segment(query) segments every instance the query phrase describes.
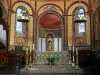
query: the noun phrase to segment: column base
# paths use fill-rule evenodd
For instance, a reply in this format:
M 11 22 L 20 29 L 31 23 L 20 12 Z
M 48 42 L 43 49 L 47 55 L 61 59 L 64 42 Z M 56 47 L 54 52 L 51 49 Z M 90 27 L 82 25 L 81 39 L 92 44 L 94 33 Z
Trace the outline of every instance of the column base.
M 33 67 L 32 66 L 31 62 L 29 65 L 29 68 Z
M 73 63 L 71 62 L 73 61 L 69 60 L 69 64 Z
M 75 63 L 72 63 L 72 67 L 75 67 Z
M 79 65 L 76 65 L 76 69 L 79 69 Z
M 25 70 L 29 70 L 29 66 L 27 64 L 25 67 Z

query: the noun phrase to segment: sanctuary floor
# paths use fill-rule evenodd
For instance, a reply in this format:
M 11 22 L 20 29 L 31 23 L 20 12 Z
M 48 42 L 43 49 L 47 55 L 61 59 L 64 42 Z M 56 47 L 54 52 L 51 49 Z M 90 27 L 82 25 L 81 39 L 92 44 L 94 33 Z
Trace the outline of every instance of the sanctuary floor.
M 100 68 L 92 67 L 88 68 L 84 68 L 83 71 L 83 73 L 78 73 L 80 74 L 76 73 L 34 73 L 32 72 L 28 73 L 30 72 L 25 72 L 21 73 L 21 70 L 16 70 L 14 66 L 7 66 L 5 67 L 0 67 L 0 75 L 99 75 L 100 74 L 99 69 L 100 71 Z

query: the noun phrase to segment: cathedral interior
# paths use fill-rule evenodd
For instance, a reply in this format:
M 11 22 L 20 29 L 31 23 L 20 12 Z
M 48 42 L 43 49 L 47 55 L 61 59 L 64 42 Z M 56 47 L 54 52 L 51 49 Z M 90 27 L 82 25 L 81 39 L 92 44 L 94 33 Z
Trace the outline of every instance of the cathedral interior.
M 82 74 L 87 73 L 91 74 L 93 73 L 97 73 L 100 68 L 100 36 L 99 32 L 100 32 L 99 28 L 100 22 L 100 0 L 0 0 L 0 74 L 8 74 L 23 73 L 27 72 L 32 74 L 33 73 L 67 73 L 80 73 Z

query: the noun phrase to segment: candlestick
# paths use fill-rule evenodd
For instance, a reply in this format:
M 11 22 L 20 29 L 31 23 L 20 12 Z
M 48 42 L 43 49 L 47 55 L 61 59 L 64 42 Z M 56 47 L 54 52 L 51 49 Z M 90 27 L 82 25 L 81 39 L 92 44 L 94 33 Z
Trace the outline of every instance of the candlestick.
M 31 48 L 30 51 L 30 55 L 29 53 L 30 57 L 29 66 L 30 68 L 32 66 L 31 61 L 32 63 L 31 56 Z
M 26 50 L 26 65 L 25 70 L 28 70 L 28 47 Z
M 78 48 L 76 48 L 76 56 L 78 56 Z
M 79 67 L 78 62 L 78 48 L 76 48 L 76 69 L 80 68 Z
M 73 48 L 73 58 L 72 67 L 75 67 L 75 60 L 74 49 L 74 45 Z
M 71 58 L 71 49 L 69 52 L 69 64 L 71 64 L 72 63 Z
M 74 51 L 74 45 L 73 47 L 73 53 Z
M 71 46 L 69 46 L 69 50 L 71 50 Z

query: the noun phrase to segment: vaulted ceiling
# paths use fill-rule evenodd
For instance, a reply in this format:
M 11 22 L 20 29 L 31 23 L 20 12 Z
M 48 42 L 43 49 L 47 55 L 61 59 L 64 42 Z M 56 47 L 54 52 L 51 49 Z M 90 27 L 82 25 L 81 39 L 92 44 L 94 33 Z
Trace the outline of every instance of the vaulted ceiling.
M 39 23 L 40 27 L 45 28 L 49 28 L 51 29 L 54 28 L 52 29 L 56 28 L 60 28 L 62 23 L 61 24 L 61 19 L 55 14 L 51 13 L 47 13 L 43 15 L 42 14 L 42 18 L 41 16 L 40 19 Z

